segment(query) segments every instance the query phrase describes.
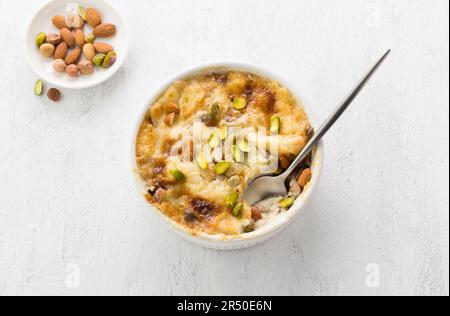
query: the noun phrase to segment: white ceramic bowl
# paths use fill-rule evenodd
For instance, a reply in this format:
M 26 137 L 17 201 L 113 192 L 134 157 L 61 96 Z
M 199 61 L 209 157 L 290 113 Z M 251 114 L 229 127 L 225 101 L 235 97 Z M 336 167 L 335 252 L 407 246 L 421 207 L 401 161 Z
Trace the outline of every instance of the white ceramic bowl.
M 126 58 L 128 50 L 129 40 L 127 27 L 124 19 L 117 9 L 106 0 L 53 0 L 42 7 L 35 15 L 31 21 L 26 31 L 25 41 L 25 55 L 30 65 L 39 77 L 45 81 L 60 88 L 71 89 L 82 89 L 95 86 L 109 79 L 117 72 L 124 62 Z M 47 58 L 41 55 L 35 44 L 35 38 L 37 34 L 41 32 L 50 33 L 59 33 L 59 31 L 52 23 L 52 18 L 56 15 L 66 15 L 65 10 L 67 3 L 77 3 L 84 7 L 92 7 L 98 10 L 101 14 L 103 22 L 112 23 L 116 25 L 117 29 L 117 33 L 114 37 L 97 40 L 112 44 L 117 54 L 117 61 L 113 66 L 107 69 L 102 69 L 97 66 L 93 75 L 83 75 L 77 78 L 72 78 L 64 73 L 58 73 L 54 71 L 52 66 L 53 58 Z M 84 30 L 85 34 L 89 34 L 91 30 L 90 26 L 86 23 Z
M 158 216 L 176 232 L 186 239 L 200 246 L 220 250 L 234 250 L 246 248 L 254 246 L 266 241 L 284 229 L 295 220 L 296 217 L 304 210 L 311 198 L 312 194 L 316 187 L 321 174 L 324 150 L 322 141 L 317 147 L 313 154 L 312 161 L 313 177 L 309 186 L 296 201 L 293 207 L 288 211 L 279 215 L 271 222 L 259 229 L 251 233 L 238 236 L 212 235 L 204 233 L 199 233 L 195 236 L 187 230 L 181 225 L 167 217 L 159 210 L 147 203 L 145 199 L 141 200 L 153 209 Z M 147 190 L 137 171 L 136 158 L 136 139 L 140 127 L 149 108 L 157 99 L 173 82 L 195 74 L 212 72 L 220 70 L 241 70 L 255 74 L 278 81 L 281 85 L 287 88 L 299 99 L 299 92 L 297 88 L 289 84 L 289 82 L 265 70 L 258 66 L 246 63 L 228 62 L 222 62 L 218 63 L 213 63 L 203 64 L 182 72 L 165 82 L 160 88 L 153 92 L 151 96 L 145 104 L 143 110 L 136 123 L 136 128 L 133 136 L 131 153 L 133 173 L 139 193 L 144 196 Z M 317 122 L 313 114 L 306 104 L 304 104 L 305 109 L 313 126 L 317 128 Z

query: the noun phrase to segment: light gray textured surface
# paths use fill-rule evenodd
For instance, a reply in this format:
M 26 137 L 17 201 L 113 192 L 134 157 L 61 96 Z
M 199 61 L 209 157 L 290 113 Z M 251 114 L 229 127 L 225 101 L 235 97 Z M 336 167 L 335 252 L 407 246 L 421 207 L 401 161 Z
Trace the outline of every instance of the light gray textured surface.
M 83 91 L 64 91 L 63 101 L 55 105 L 33 95 L 34 75 L 24 59 L 22 34 L 33 12 L 46 1 L 0 0 L 0 11 L 5 13 L 0 21 L 4 44 L 0 52 L 0 283 L 0 295 L 49 294 L 84 295 L 88 294 L 269 295 L 295 294 L 304 295 L 449 295 L 449 89 L 449 3 L 444 0 L 228 0 L 114 0 L 128 21 L 131 32 L 131 52 L 124 68 L 110 81 L 96 88 Z M 234 59 L 255 62 L 291 79 L 301 87 L 306 101 L 313 105 L 319 117 L 324 117 L 348 91 L 359 77 L 388 48 L 394 49 L 390 59 L 343 119 L 326 139 L 326 160 L 323 178 L 311 206 L 293 226 L 272 241 L 252 249 L 228 253 L 201 249 L 182 240 L 160 224 L 134 191 L 129 165 L 129 144 L 136 117 L 153 88 L 169 76 L 191 65 L 211 60 Z

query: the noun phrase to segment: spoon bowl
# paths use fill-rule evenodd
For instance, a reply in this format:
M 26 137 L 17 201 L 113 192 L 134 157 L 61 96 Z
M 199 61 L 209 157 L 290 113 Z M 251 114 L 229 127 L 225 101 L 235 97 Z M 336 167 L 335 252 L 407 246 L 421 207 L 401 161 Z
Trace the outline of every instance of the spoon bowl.
M 274 197 L 280 196 L 284 196 L 288 194 L 286 183 L 286 179 L 284 175 L 274 176 L 268 175 L 264 175 L 266 176 L 261 176 L 253 180 L 248 188 L 244 194 L 244 200 L 253 205 L 261 201 Z

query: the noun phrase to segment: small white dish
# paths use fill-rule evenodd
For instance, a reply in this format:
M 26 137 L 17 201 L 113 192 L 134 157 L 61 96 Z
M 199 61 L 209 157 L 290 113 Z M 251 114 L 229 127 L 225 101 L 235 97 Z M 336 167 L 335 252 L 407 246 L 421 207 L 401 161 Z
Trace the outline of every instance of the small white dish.
M 42 7 L 33 17 L 26 31 L 25 41 L 25 53 L 27 60 L 40 79 L 58 87 L 68 89 L 82 89 L 92 87 L 100 84 L 111 78 L 119 69 L 123 64 L 127 56 L 128 51 L 129 39 L 128 32 L 125 20 L 120 13 L 112 4 L 105 0 L 53 0 Z M 76 3 L 86 8 L 91 7 L 99 11 L 102 17 L 102 21 L 115 24 L 117 28 L 117 34 L 110 38 L 99 38 L 98 41 L 106 42 L 112 45 L 117 55 L 117 60 L 114 65 L 107 69 L 103 69 L 99 67 L 95 67 L 95 72 L 91 75 L 82 75 L 77 78 L 72 78 L 64 73 L 58 73 L 53 70 L 52 64 L 54 60 L 53 58 L 47 58 L 41 55 L 35 43 L 35 38 L 37 34 L 41 32 L 50 33 L 59 33 L 59 31 L 52 23 L 52 18 L 56 15 L 61 15 L 66 16 L 66 6 L 70 3 Z M 86 23 L 84 30 L 85 34 L 89 34 L 92 30 L 90 26 Z
M 203 247 L 219 250 L 234 250 L 248 248 L 262 243 L 268 240 L 287 228 L 299 215 L 307 206 L 318 183 L 321 174 L 324 156 L 324 145 L 321 141 L 312 155 L 312 165 L 313 177 L 310 184 L 296 201 L 293 207 L 289 210 L 277 216 L 270 222 L 252 233 L 244 234 L 238 236 L 212 235 L 200 232 L 194 235 L 180 224 L 172 220 L 156 208 L 152 206 L 143 198 L 142 201 L 150 208 L 154 210 L 156 214 L 178 234 L 193 243 Z M 133 176 L 136 182 L 138 191 L 142 197 L 146 194 L 147 190 L 143 181 L 140 177 L 137 171 L 136 156 L 136 139 L 141 125 L 146 115 L 149 108 L 166 89 L 174 82 L 196 74 L 205 73 L 211 73 L 223 70 L 239 70 L 259 75 L 277 81 L 283 86 L 290 90 L 293 95 L 302 103 L 314 128 L 318 128 L 318 122 L 308 105 L 299 97 L 300 93 L 298 88 L 292 85 L 287 81 L 258 66 L 252 64 L 239 62 L 220 62 L 216 63 L 208 63 L 186 70 L 163 83 L 161 87 L 154 91 L 146 103 L 140 115 L 137 120 L 131 143 L 131 160 Z

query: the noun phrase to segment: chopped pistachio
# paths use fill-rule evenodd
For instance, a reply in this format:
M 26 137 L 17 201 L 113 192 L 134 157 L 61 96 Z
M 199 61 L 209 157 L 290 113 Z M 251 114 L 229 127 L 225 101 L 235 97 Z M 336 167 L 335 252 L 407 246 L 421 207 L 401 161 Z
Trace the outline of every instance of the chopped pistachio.
M 43 81 L 41 80 L 37 80 L 35 84 L 34 92 L 36 94 L 34 95 L 41 96 L 43 92 Z
M 241 219 L 243 215 L 244 206 L 241 202 L 240 204 L 238 204 L 234 207 L 232 211 L 232 215 L 237 218 Z
M 207 114 L 202 115 L 201 119 L 203 123 L 204 123 L 208 126 L 215 126 L 219 121 L 219 116 L 220 108 L 218 103 L 215 103 L 211 105 Z
M 199 169 L 205 170 L 207 169 L 209 165 L 207 160 L 205 158 L 203 153 L 201 153 L 198 158 L 197 160 L 198 166 L 201 168 Z
M 210 136 L 208 142 L 209 146 L 214 149 L 220 146 L 220 141 L 221 141 L 217 131 L 214 131 Z
M 231 167 L 231 163 L 226 161 L 222 161 L 218 163 L 214 166 L 214 172 L 218 175 L 222 175 L 227 172 L 230 167 Z
M 226 206 L 231 209 L 233 209 L 235 206 L 239 198 L 239 194 L 237 192 L 233 192 L 227 197 L 226 202 Z
M 246 99 L 242 97 L 238 97 L 233 100 L 233 108 L 237 110 L 242 110 L 246 108 L 247 106 L 247 101 Z
M 293 198 L 287 197 L 289 198 L 286 198 L 281 201 L 280 202 L 280 206 L 285 209 L 287 209 L 291 207 L 294 203 L 295 202 Z
M 186 179 L 185 175 L 179 170 L 175 169 L 169 171 L 170 174 L 176 181 L 181 182 L 185 180 Z
M 279 132 L 281 125 L 281 120 L 279 116 L 273 116 L 271 119 L 271 128 L 270 126 L 271 133 L 273 133 L 274 134 Z
M 255 222 L 253 219 L 250 223 L 250 224 L 245 227 L 244 228 L 244 233 L 250 233 L 254 231 L 255 229 Z
M 247 153 L 250 151 L 248 141 L 244 138 L 240 138 L 237 143 L 238 146 L 241 151 Z

